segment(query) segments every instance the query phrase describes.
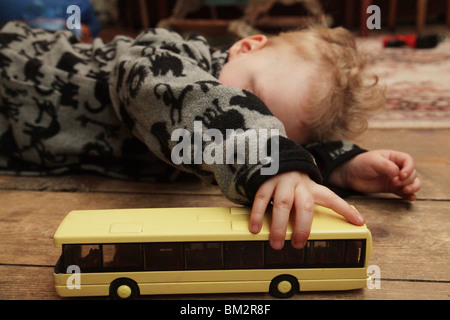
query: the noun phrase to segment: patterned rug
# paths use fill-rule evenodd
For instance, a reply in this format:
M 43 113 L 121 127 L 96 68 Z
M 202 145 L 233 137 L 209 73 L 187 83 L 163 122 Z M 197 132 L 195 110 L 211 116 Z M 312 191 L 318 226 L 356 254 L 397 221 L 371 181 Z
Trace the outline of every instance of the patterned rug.
M 383 48 L 382 44 L 383 36 L 377 36 L 357 39 L 358 47 L 372 54 L 371 67 L 379 75 L 380 83 L 385 84 L 387 88 L 385 108 L 370 121 L 370 128 L 390 127 L 446 128 L 450 128 L 450 33 L 447 31 L 447 39 L 439 44 L 436 48 L 430 49 L 394 48 Z

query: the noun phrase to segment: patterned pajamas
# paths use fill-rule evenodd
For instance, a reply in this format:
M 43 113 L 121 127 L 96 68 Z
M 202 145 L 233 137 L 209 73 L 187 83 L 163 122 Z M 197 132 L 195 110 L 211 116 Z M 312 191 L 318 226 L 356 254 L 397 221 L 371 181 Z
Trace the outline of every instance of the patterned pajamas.
M 227 198 L 237 203 L 249 205 L 260 185 L 271 176 L 260 175 L 260 169 L 268 165 L 260 162 L 206 163 L 182 163 L 176 166 L 171 159 L 172 151 L 179 141 L 172 141 L 171 136 L 176 129 L 183 129 L 195 136 L 194 121 L 201 121 L 202 130 L 217 129 L 227 140 L 226 131 L 243 129 L 243 134 L 252 129 L 276 130 L 279 147 L 279 173 L 295 170 L 307 173 L 315 182 L 327 184 L 328 176 L 336 166 L 365 151 L 348 142 L 329 142 L 300 146 L 287 138 L 282 123 L 274 117 L 262 101 L 248 91 L 223 85 L 217 81 L 221 68 L 227 62 L 228 52 L 211 48 L 202 36 L 192 36 L 187 39 L 164 29 L 148 29 L 134 39 L 118 35 L 110 44 L 96 38 L 92 44 L 82 43 L 69 31 L 54 32 L 32 29 L 20 22 L 10 22 L 0 29 L 0 171 L 5 174 L 39 175 L 86 171 L 93 171 L 116 178 L 164 181 L 173 179 L 180 170 L 195 174 L 205 180 L 217 183 Z M 269 150 L 274 137 L 269 135 L 263 145 Z M 209 145 L 203 141 L 201 152 Z

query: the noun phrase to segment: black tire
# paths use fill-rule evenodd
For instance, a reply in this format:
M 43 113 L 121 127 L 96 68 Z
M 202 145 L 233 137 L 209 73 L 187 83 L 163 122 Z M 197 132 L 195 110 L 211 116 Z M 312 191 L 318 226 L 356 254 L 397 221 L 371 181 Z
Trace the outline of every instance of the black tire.
M 112 299 L 122 300 L 129 299 L 134 299 L 138 297 L 140 293 L 139 288 L 136 282 L 130 279 L 125 278 L 121 278 L 115 280 L 111 283 L 109 292 Z
M 281 275 L 274 278 L 271 282 L 269 289 L 269 293 L 275 297 L 280 298 L 288 298 L 292 297 L 295 293 L 299 292 L 299 285 L 298 281 L 295 277 L 288 275 Z

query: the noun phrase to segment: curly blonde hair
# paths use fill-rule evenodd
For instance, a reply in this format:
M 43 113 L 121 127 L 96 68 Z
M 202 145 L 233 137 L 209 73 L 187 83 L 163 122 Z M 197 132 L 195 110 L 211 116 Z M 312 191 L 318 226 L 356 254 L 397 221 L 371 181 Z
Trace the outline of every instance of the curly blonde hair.
M 384 106 L 385 100 L 385 88 L 378 83 L 378 77 L 367 72 L 366 68 L 368 57 L 359 53 L 353 36 L 349 31 L 343 28 L 331 28 L 316 26 L 304 30 L 287 32 L 274 37 L 269 38 L 268 45 L 293 50 L 294 54 L 298 55 L 303 59 L 311 62 L 315 69 L 315 76 L 312 80 L 312 88 L 313 92 L 308 98 L 306 107 L 308 118 L 302 121 L 309 134 L 308 140 L 313 141 L 340 140 L 353 138 L 366 130 L 368 125 L 368 119 L 374 111 Z

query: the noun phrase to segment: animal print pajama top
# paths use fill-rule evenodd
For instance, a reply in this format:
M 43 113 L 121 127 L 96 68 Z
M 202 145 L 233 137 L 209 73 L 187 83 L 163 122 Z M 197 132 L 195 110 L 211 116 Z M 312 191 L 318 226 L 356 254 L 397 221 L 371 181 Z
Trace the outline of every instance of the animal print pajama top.
M 226 197 L 236 203 L 250 205 L 260 185 L 272 176 L 261 174 L 260 169 L 271 165 L 262 161 L 230 161 L 222 163 L 215 161 L 184 161 L 176 166 L 172 160 L 172 150 L 181 140 L 173 141 L 172 134 L 176 129 L 184 129 L 192 143 L 191 153 L 204 151 L 196 149 L 194 123 L 201 120 L 202 130 L 215 129 L 227 139 L 226 130 L 234 129 L 237 134 L 244 134 L 251 129 L 266 129 L 279 135 L 268 135 L 262 145 L 269 151 L 272 143 L 278 140 L 279 160 L 278 173 L 295 170 L 307 173 L 315 182 L 327 184 L 328 177 L 336 166 L 364 151 L 352 143 L 342 142 L 331 142 L 300 146 L 287 138 L 282 123 L 272 115 L 264 103 L 251 93 L 241 89 L 223 85 L 216 80 L 228 56 L 227 51 L 212 49 L 202 36 L 192 36 L 185 40 L 178 34 L 162 29 L 150 29 L 142 33 L 135 39 L 118 35 L 110 44 L 97 39 L 91 44 L 82 43 L 69 31 L 54 32 L 32 29 L 20 22 L 9 22 L 0 29 L 0 171 L 4 174 L 29 175 L 59 174 L 70 172 L 93 171 L 117 178 L 164 181 L 174 179 L 180 170 L 192 173 L 210 182 L 217 182 Z M 213 143 L 202 138 L 200 147 L 204 149 Z

